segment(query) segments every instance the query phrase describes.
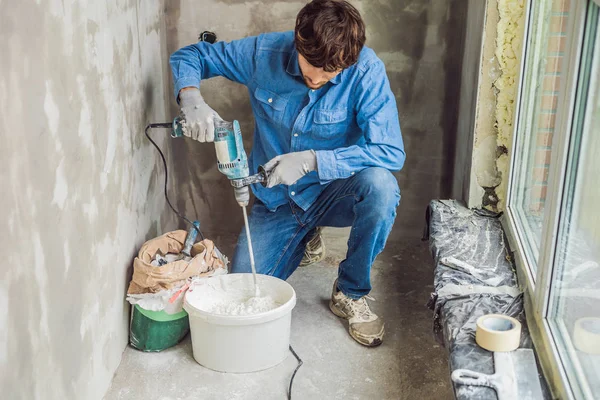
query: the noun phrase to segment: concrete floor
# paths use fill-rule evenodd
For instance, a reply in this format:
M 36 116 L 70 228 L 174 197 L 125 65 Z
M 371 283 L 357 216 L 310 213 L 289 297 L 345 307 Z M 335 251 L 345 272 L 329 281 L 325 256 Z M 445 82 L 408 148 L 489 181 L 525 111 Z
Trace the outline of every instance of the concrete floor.
M 431 330 L 432 315 L 425 305 L 433 287 L 432 264 L 427 245 L 418 240 L 389 243 L 374 265 L 372 279 L 374 288 L 371 294 L 377 301 L 371 303 L 373 310 L 386 321 L 386 336 L 382 345 L 373 349 L 360 346 L 348 336 L 346 323 L 333 315 L 327 305 L 339 261 L 343 259 L 346 249 L 346 236 L 333 233 L 326 238 L 327 258 L 319 264 L 299 269 L 289 280 L 297 292 L 298 302 L 293 312 L 291 344 L 304 362 L 295 379 L 293 393 L 295 399 L 452 399 L 446 351 L 434 341 Z M 195 362 L 192 355 L 191 342 L 189 336 L 180 345 L 160 353 L 144 353 L 127 347 L 106 399 L 172 400 L 203 399 L 285 399 L 291 375 L 296 365 L 296 360 L 292 355 L 281 365 L 263 372 L 239 375 L 218 373 L 204 368 Z M 215 238 L 226 251 L 233 246 L 233 238 Z

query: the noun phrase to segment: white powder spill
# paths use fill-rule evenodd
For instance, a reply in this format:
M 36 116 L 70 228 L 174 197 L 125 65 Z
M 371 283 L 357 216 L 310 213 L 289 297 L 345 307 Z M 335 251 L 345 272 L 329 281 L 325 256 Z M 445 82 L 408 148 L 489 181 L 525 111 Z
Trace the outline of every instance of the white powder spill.
M 187 293 L 187 300 L 189 304 L 198 309 L 207 312 L 216 314 L 238 316 L 253 315 L 270 311 L 282 305 L 272 297 L 268 295 L 255 296 L 254 288 L 250 279 L 243 282 L 238 280 L 237 284 L 229 284 L 217 279 L 207 279 L 207 280 L 195 286 L 193 291 Z

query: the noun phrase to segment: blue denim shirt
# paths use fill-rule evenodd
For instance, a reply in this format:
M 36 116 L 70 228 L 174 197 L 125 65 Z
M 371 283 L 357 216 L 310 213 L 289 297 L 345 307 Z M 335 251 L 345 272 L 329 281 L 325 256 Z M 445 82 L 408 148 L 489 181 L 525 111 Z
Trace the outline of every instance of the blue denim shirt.
M 255 118 L 254 146 L 249 158 L 250 173 L 256 173 L 259 166 L 278 155 L 312 149 L 316 151 L 318 172 L 311 172 L 291 186 L 280 185 L 270 189 L 253 184 L 253 193 L 272 211 L 291 200 L 305 211 L 310 207 L 328 183 L 333 180 L 347 178 L 368 167 L 382 167 L 392 171 L 401 170 L 405 160 L 404 146 L 401 134 L 395 97 L 391 90 L 383 63 L 369 47 L 363 49 L 356 64 L 344 70 L 319 90 L 310 90 L 304 83 L 299 65 L 292 32 L 269 33 L 230 42 L 219 42 L 212 44 L 201 42 L 183 48 L 173 53 L 170 59 L 174 82 L 175 98 L 183 87 L 199 87 L 201 80 L 221 76 L 247 86 Z

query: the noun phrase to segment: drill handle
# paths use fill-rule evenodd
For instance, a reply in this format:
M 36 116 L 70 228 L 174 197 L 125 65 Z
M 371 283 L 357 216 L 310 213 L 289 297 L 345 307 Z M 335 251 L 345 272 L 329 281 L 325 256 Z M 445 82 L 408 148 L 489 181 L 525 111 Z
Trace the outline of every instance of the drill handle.
M 231 180 L 231 185 L 235 188 L 240 188 L 248 186 L 257 183 L 261 183 L 265 188 L 268 180 L 268 175 L 263 166 L 262 165 L 258 167 L 258 173 L 254 175 L 251 175 L 245 178 L 235 179 Z
M 241 161 L 246 161 L 247 159 L 243 143 L 243 138 L 241 133 L 241 129 L 238 120 L 233 120 L 233 131 L 235 140 L 236 154 L 236 158 Z
M 182 137 L 184 136 L 183 131 L 183 124 L 184 120 L 182 116 L 178 116 L 173 120 L 172 124 L 171 137 L 174 138 Z

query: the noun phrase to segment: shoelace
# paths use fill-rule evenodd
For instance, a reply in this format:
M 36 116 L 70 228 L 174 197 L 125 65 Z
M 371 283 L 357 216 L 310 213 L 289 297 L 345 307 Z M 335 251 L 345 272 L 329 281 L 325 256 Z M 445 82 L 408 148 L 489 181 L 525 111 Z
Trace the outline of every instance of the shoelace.
M 322 238 L 320 233 L 318 233 L 307 243 L 305 251 L 307 253 L 311 253 L 320 252 L 320 251 L 322 247 Z
M 367 295 L 357 300 L 353 300 L 347 297 L 343 297 L 342 303 L 344 307 L 348 307 L 352 312 L 355 315 L 361 318 L 370 318 L 373 314 L 366 300 L 377 301 L 372 297 Z
M 315 262 L 319 260 L 323 253 L 322 238 L 319 231 L 307 244 L 304 253 L 304 258 L 303 263 L 309 264 Z
M 313 255 L 305 253 L 300 265 L 303 266 L 311 265 L 317 262 L 318 260 L 318 259 L 315 255 L 313 258 Z

